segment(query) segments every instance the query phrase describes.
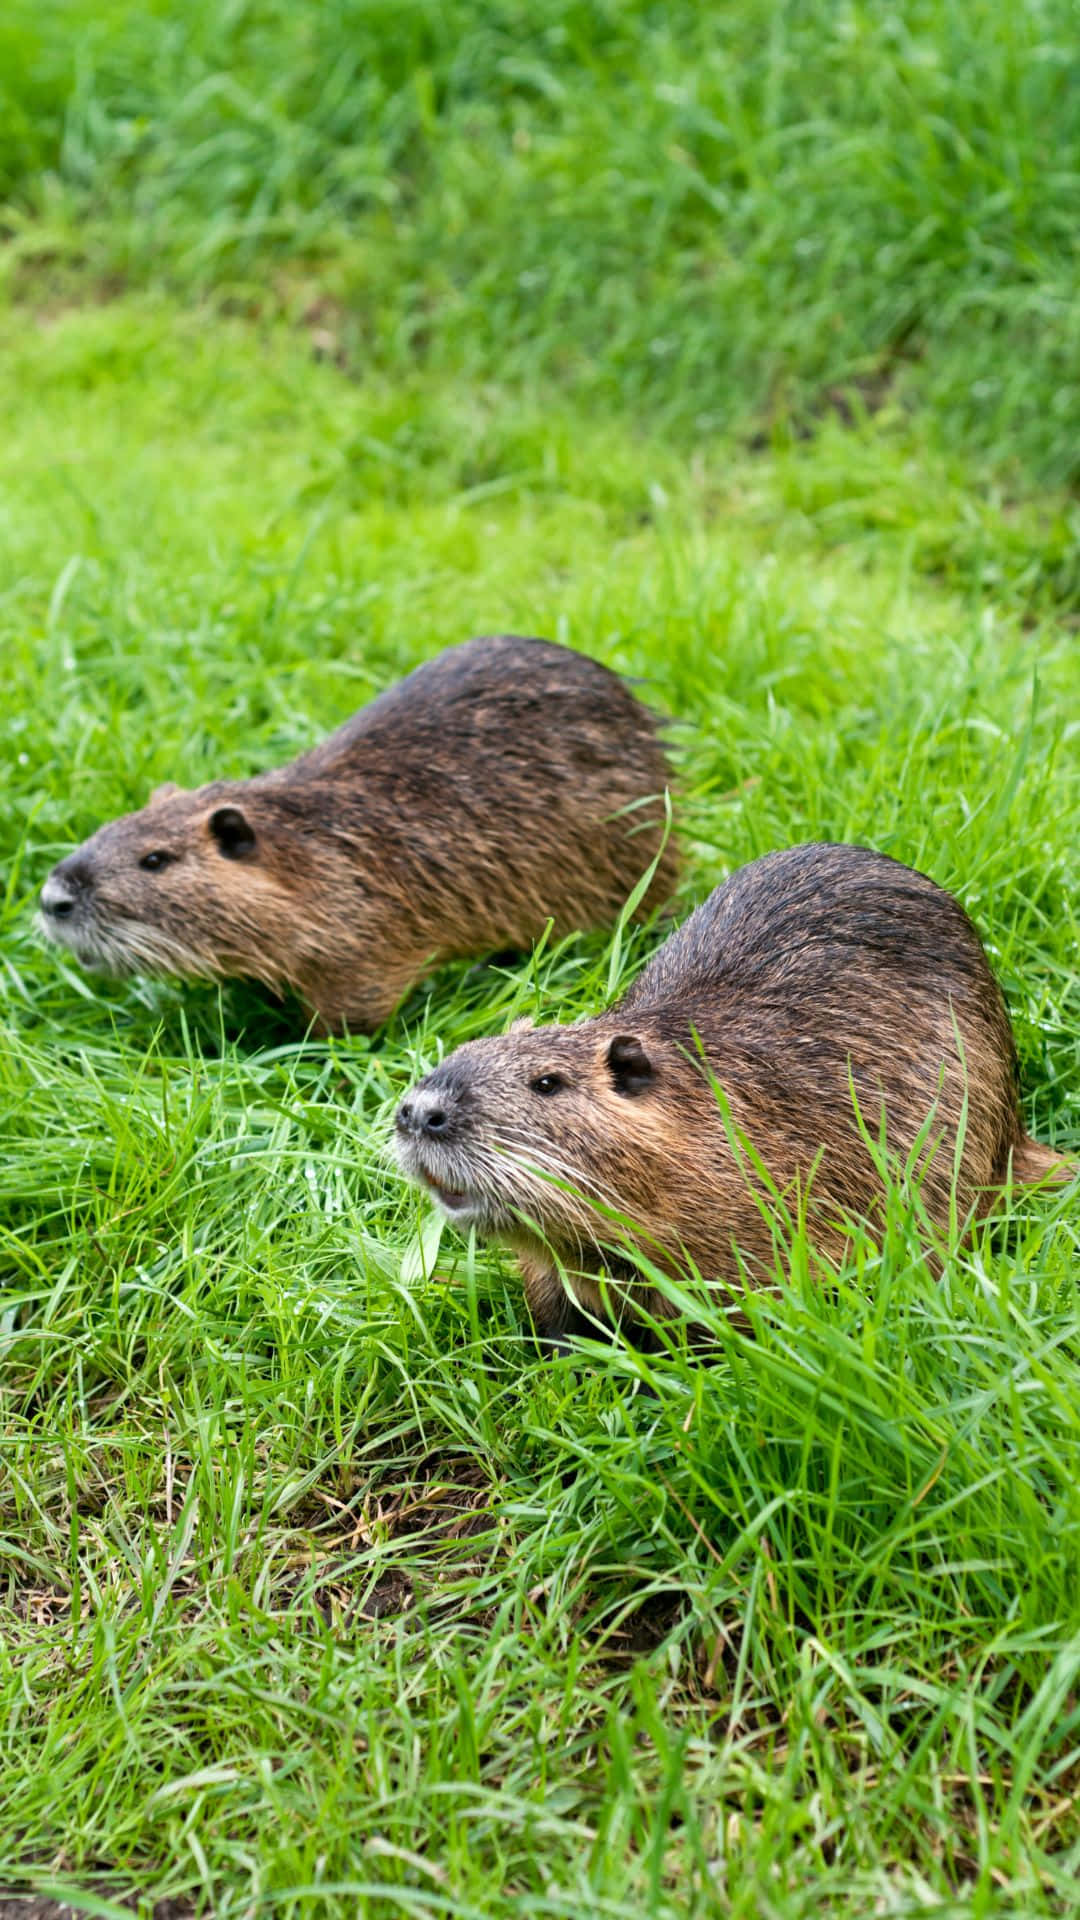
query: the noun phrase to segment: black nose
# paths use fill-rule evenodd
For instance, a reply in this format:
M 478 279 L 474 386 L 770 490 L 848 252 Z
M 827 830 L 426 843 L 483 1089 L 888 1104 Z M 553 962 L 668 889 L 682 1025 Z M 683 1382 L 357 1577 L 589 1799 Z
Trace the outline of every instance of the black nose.
M 398 1131 L 404 1134 L 427 1135 L 437 1138 L 447 1138 L 451 1128 L 453 1117 L 453 1100 L 444 1089 L 429 1089 L 420 1085 L 399 1105 L 395 1123 Z
M 60 920 L 68 917 L 75 911 L 80 895 L 87 891 L 90 881 L 89 871 L 84 864 L 70 859 L 58 864 L 46 879 L 40 895 L 42 909 L 50 918 Z

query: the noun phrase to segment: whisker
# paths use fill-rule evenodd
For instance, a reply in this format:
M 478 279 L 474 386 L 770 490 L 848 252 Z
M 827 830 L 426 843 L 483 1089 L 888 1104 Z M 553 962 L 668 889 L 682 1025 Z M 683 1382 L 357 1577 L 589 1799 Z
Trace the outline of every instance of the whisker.
M 556 1180 L 565 1180 L 574 1191 L 576 1197 L 599 1200 L 619 1211 L 628 1211 L 624 1197 L 608 1182 L 598 1180 L 593 1174 L 584 1179 L 580 1166 L 576 1166 L 568 1159 L 546 1146 L 542 1152 L 531 1149 L 527 1155 L 523 1155 L 519 1142 L 513 1142 L 497 1129 L 494 1136 L 506 1158 L 523 1171 L 530 1169 L 549 1175 Z
M 572 1225 L 586 1233 L 594 1232 L 596 1225 L 596 1203 L 598 1196 L 582 1193 L 572 1173 L 567 1178 L 561 1171 L 537 1167 L 526 1160 L 504 1155 L 502 1161 L 503 1174 L 502 1187 L 516 1209 L 533 1211 L 540 1220 L 557 1219 L 565 1225 Z M 506 1180 L 507 1166 L 514 1166 L 514 1179 L 510 1187 Z M 535 1203 L 531 1209 L 527 1206 L 530 1199 Z

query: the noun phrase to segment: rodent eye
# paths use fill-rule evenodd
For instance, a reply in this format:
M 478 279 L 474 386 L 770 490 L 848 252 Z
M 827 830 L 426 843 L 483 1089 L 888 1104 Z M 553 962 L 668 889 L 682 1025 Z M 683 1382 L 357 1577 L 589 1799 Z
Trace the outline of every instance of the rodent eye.
M 163 850 L 154 850 L 144 855 L 138 863 L 141 869 L 152 872 L 158 871 L 169 863 L 172 857 L 169 853 Z
M 557 1073 L 545 1073 L 532 1080 L 530 1084 L 532 1090 L 543 1096 L 550 1096 L 563 1089 L 567 1084 L 564 1078 Z

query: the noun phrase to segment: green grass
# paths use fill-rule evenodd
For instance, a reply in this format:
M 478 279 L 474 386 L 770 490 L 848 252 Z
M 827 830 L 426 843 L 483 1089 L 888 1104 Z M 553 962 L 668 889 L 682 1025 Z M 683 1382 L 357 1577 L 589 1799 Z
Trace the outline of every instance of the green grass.
M 625 407 L 685 438 L 747 423 L 763 406 L 776 421 L 813 415 L 833 382 L 859 379 L 872 403 L 886 390 L 933 404 L 945 432 L 1006 469 L 1020 463 L 1055 481 L 1076 478 L 1080 389 L 1078 41 L 1072 0 L 912 0 L 888 9 L 847 0 L 740 0 L 740 5 L 608 0 L 220 0 L 67 0 L 63 6 L 8 0 L 0 40 L 0 194 L 10 197 L 10 270 L 18 285 L 41 276 L 206 289 L 240 310 L 311 312 L 356 370 L 408 371 L 419 364 L 481 380 L 495 367 L 536 390 L 563 385 L 595 413 Z
M 1066 377 L 1072 190 L 1065 8 L 747 9 L 425 6 L 327 10 L 122 8 L 32 10 L 16 0 L 0 29 L 9 215 L 0 324 L 0 847 L 0 1887 L 74 1889 L 84 1903 L 173 1896 L 216 1916 L 528 1916 L 549 1920 L 1073 1911 L 1080 1860 L 1080 1342 L 1075 1194 L 1026 1201 L 931 1276 L 897 1193 L 886 1233 L 822 1291 L 800 1241 L 744 1332 L 719 1324 L 715 1365 L 597 1350 L 572 1367 L 537 1358 L 510 1262 L 438 1228 L 386 1154 L 393 1104 L 438 1054 L 525 1011 L 568 1019 L 603 1003 L 611 943 L 576 939 L 518 969 L 447 969 L 373 1041 L 316 1042 L 253 991 L 91 981 L 36 943 L 33 894 L 58 853 L 161 781 L 249 771 L 295 753 L 419 658 L 478 630 L 551 633 L 631 673 L 675 717 L 689 904 L 737 863 L 813 835 L 869 840 L 956 890 L 981 927 L 1014 1015 L 1032 1129 L 1080 1149 L 1078 594 L 1074 392 Z M 722 221 L 664 143 L 748 172 Z M 918 357 L 897 362 L 884 321 L 902 283 L 921 311 Z M 887 252 L 905 203 L 929 209 L 900 266 Z M 559 297 L 527 308 L 519 276 L 543 258 Z M 724 90 L 741 112 L 735 156 L 709 128 Z M 873 369 L 880 385 L 819 407 L 823 386 Z M 660 936 L 642 929 L 619 955 L 626 979 Z M 646 354 L 674 326 L 686 352 Z

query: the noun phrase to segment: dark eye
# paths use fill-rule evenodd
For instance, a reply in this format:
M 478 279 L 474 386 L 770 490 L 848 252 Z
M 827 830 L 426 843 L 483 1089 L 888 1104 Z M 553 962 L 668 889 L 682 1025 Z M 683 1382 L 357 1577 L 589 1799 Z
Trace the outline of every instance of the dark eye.
M 557 1073 L 546 1073 L 532 1080 L 530 1084 L 532 1090 L 543 1096 L 550 1096 L 565 1088 L 567 1083 L 562 1076 Z
M 140 868 L 147 871 L 156 872 L 168 864 L 172 857 L 169 853 L 163 850 L 156 850 L 147 853 L 139 861 Z

